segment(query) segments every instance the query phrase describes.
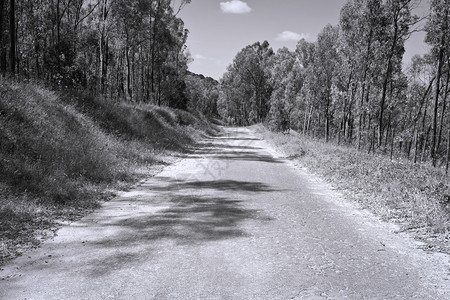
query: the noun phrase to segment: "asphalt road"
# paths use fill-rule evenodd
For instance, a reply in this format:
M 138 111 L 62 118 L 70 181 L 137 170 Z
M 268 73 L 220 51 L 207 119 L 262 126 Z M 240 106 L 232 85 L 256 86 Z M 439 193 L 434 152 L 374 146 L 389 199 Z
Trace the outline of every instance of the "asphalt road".
M 0 273 L 0 299 L 450 299 L 449 256 L 442 254 L 428 254 L 419 249 L 417 243 L 404 234 L 393 233 L 397 227 L 381 222 L 365 211 L 358 210 L 316 177 L 285 159 L 249 128 L 228 128 L 222 136 L 205 140 L 194 152 L 134 189 L 103 205 L 101 209 L 77 222 L 62 228 L 54 239 L 44 243 L 41 248 L 26 254 L 7 265 Z

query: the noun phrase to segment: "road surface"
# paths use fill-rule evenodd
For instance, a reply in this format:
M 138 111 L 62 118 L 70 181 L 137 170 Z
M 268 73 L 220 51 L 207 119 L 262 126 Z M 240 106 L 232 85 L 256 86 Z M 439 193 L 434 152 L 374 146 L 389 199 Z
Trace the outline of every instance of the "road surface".
M 328 186 L 305 170 L 285 159 L 249 128 L 229 128 L 220 136 L 207 139 L 191 154 L 135 188 L 104 204 L 101 209 L 77 222 L 62 228 L 54 239 L 44 243 L 41 248 L 26 254 L 7 265 L 0 273 L 0 299 L 450 299 L 449 257 L 443 254 L 428 254 L 417 248 L 417 244 L 404 234 L 395 234 L 395 226 L 380 222 L 368 213 L 356 209 Z

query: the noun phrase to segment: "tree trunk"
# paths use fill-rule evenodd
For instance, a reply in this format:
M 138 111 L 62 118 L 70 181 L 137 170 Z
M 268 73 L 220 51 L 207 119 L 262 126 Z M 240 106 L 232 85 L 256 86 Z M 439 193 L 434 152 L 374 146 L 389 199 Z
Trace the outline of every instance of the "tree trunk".
M 390 61 L 389 61 L 387 70 L 383 84 L 382 95 L 382 97 L 380 103 L 380 109 L 378 125 L 378 146 L 381 146 L 384 133 L 384 124 L 383 124 L 385 104 L 386 100 L 387 90 L 387 86 L 389 78 L 390 68 L 391 68 L 390 63 L 391 65 Z
M 379 127 L 378 145 L 381 146 L 384 132 L 384 119 L 383 121 L 384 115 L 385 105 L 387 96 L 387 92 L 389 81 L 392 76 L 392 62 L 399 37 L 398 38 L 399 32 L 399 18 L 401 11 L 399 9 L 394 11 L 393 22 L 394 27 L 394 31 L 392 41 L 392 43 L 388 57 L 387 65 L 385 75 L 384 73 L 382 92 L 382 97 L 380 103 L 380 109 L 378 125 Z
M 364 107 L 364 99 L 366 96 L 366 90 L 367 78 L 369 70 L 369 64 L 373 34 L 373 29 L 374 28 L 370 27 L 369 32 L 369 37 L 367 45 L 367 52 L 366 56 L 365 63 L 364 73 L 362 81 L 362 87 L 360 103 L 360 107 L 358 125 L 358 150 L 361 150 L 362 130 L 363 132 L 365 114 Z M 370 83 L 367 87 L 367 97 L 368 97 L 370 90 Z
M 127 65 L 126 68 L 126 86 L 127 96 L 127 100 L 132 100 L 132 96 L 131 79 L 131 68 L 130 53 L 129 55 L 130 50 L 128 45 L 127 45 L 125 50 L 126 60 Z
M 99 64 L 98 69 L 99 73 L 98 78 L 98 90 L 101 92 L 99 93 L 103 93 L 103 68 L 104 60 L 103 49 L 104 41 L 103 43 L 104 37 L 103 32 L 100 33 L 99 46 Z
M 131 89 L 132 91 L 131 96 L 131 100 L 134 101 L 136 97 L 136 88 L 135 83 L 136 81 L 135 76 L 136 78 L 135 72 L 136 74 L 135 65 L 135 54 L 134 49 L 133 49 L 131 57 Z
M 302 130 L 304 136 L 306 133 L 307 124 L 308 120 L 308 108 L 305 108 L 304 115 L 303 125 L 303 129 Z
M 428 143 L 430 131 L 431 131 L 431 126 L 429 126 L 423 143 L 422 153 L 421 157 L 421 161 L 424 162 L 425 160 L 426 147 Z
M 325 113 L 325 138 L 327 143 L 329 141 L 329 137 L 330 123 L 329 112 L 330 100 L 328 96 L 327 95 L 327 99 Z
M 410 159 L 411 151 L 413 142 L 411 139 L 408 144 L 407 142 L 406 148 L 407 154 L 408 161 Z
M 444 50 L 442 46 L 439 52 L 438 68 L 437 69 L 436 81 L 434 101 L 434 108 L 432 128 L 432 135 L 431 154 L 432 162 L 433 166 L 436 166 L 436 154 L 437 128 L 438 106 L 439 102 L 440 84 L 441 74 L 443 62 Z M 444 33 L 442 36 L 442 43 L 444 39 Z
M 145 87 L 145 61 L 142 46 L 140 46 L 139 49 L 139 53 L 140 71 L 140 84 L 141 88 L 139 97 L 139 101 L 141 102 L 145 100 L 145 92 L 146 94 Z
M 416 128 L 415 137 L 415 142 L 414 159 L 414 163 L 417 163 L 418 155 L 418 150 L 419 146 L 418 148 L 419 142 L 419 133 L 417 129 Z
M 311 106 L 308 118 L 307 127 L 306 126 L 307 133 L 309 133 L 311 125 L 311 123 L 313 112 L 313 107 L 311 104 Z
M 158 96 L 158 106 L 161 106 L 161 83 L 162 79 L 161 81 L 162 74 L 159 74 L 158 85 L 157 98 Z
M 445 45 L 447 30 L 448 25 L 447 22 L 447 18 L 445 18 L 444 23 L 441 28 L 442 32 L 440 42 L 439 55 L 438 60 L 438 64 L 436 78 L 436 86 L 434 102 L 433 127 L 432 137 L 431 154 L 432 162 L 433 166 L 436 166 L 436 161 L 437 127 L 437 119 L 439 99 L 441 74 L 444 61 Z M 445 8 L 444 16 L 448 16 L 448 7 Z
M 449 167 L 450 155 L 450 128 L 448 131 L 447 149 L 446 166 L 446 174 L 448 174 Z
M 392 129 L 391 147 L 390 148 L 390 158 L 392 161 L 393 157 L 393 151 L 394 145 L 395 133 L 395 129 Z
M 3 27 L 4 17 L 4 0 L 0 0 L 0 73 L 1 71 L 3 77 L 5 76 L 6 70 L 6 66 L 4 58 L 4 55 L 6 55 L 6 50 L 4 46 L 3 35 L 3 31 L 4 31 Z
M 442 100 L 442 108 L 440 120 L 439 130 L 437 143 L 436 147 L 436 151 L 440 151 L 439 150 L 441 144 L 443 127 L 445 117 L 446 109 L 446 103 L 449 91 L 450 70 L 450 69 L 448 69 L 447 72 L 447 77 L 446 81 L 445 90 L 444 96 Z
M 16 70 L 16 32 L 15 9 L 15 0 L 10 0 L 10 69 L 11 75 L 14 79 L 15 78 Z
M 150 54 L 148 51 L 147 56 L 146 74 L 146 102 L 150 102 L 150 79 L 151 81 L 150 72 L 150 67 L 151 69 L 150 60 Z

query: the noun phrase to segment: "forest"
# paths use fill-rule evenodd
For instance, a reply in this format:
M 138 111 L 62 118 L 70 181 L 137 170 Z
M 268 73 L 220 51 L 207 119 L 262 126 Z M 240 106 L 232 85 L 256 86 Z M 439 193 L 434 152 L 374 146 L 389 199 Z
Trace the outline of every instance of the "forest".
M 267 41 L 255 43 L 244 48 L 238 53 L 222 78 L 218 106 L 219 113 L 228 123 L 243 126 L 263 121 L 274 131 L 285 131 L 291 128 L 301 133 L 326 140 L 354 146 L 369 153 L 385 153 L 392 156 L 406 157 L 416 162 L 428 162 L 435 166 L 448 167 L 450 143 L 450 118 L 448 101 L 450 69 L 450 41 L 449 16 L 450 0 L 432 0 L 429 13 L 423 20 L 412 13 L 418 2 L 414 0 L 348 0 L 341 10 L 339 25 L 326 25 L 314 41 L 299 40 L 294 52 L 284 48 L 274 51 Z M 404 66 L 405 41 L 417 30 L 426 31 L 426 42 L 430 47 L 430 52 L 422 56 L 416 55 Z M 423 22 L 426 26 L 418 27 L 419 22 Z
M 384 153 L 447 168 L 450 154 L 450 118 L 448 96 L 450 89 L 450 57 L 449 0 L 431 0 L 429 13 L 424 20 L 412 13 L 418 4 L 418 0 L 348 0 L 341 10 L 339 24 L 325 26 L 314 42 L 300 40 L 293 52 L 284 47 L 275 52 L 267 41 L 251 44 L 238 52 L 220 82 L 188 71 L 188 64 L 192 59 L 186 46 L 189 32 L 178 14 L 191 1 L 151 0 L 116 1 L 112 0 L 0 0 L 0 71 L 2 76 L 21 81 L 40 82 L 53 88 L 82 90 L 118 102 L 145 103 L 182 109 L 192 109 L 213 117 L 220 116 L 227 124 L 244 126 L 263 122 L 275 131 L 295 130 L 303 134 L 342 144 L 351 145 L 369 153 Z M 403 59 L 406 40 L 417 30 L 425 31 L 430 52 L 424 55 L 417 55 L 405 66 Z
M 205 85 L 213 93 L 217 83 L 209 79 L 203 83 L 204 77 L 191 74 L 187 66 L 191 59 L 186 48 L 186 41 L 189 31 L 184 27 L 184 23 L 177 15 L 191 0 L 172 1 L 168 0 L 139 0 L 125 1 L 103 0 L 0 0 L 0 71 L 3 76 L 9 76 L 21 81 L 37 81 L 56 89 L 77 89 L 86 90 L 95 95 L 101 95 L 115 101 L 142 102 L 186 109 L 189 95 L 196 95 L 195 105 L 200 101 L 196 89 Z M 203 103 L 198 103 L 199 107 L 208 107 Z

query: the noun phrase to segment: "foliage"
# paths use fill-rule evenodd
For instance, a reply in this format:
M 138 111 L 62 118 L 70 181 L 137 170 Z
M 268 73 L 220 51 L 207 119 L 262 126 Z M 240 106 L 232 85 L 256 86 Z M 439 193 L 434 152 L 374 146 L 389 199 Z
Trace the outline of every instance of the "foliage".
M 249 125 L 264 120 L 267 115 L 269 108 L 269 101 L 271 93 L 271 87 L 268 83 L 269 78 L 268 69 L 273 52 L 272 48 L 269 47 L 269 43 L 265 40 L 262 44 L 258 42 L 241 50 L 234 59 L 233 64 L 229 66 L 221 81 L 221 91 L 218 102 L 218 110 L 222 117 L 230 123 L 242 125 Z
M 216 117 L 218 116 L 217 103 L 219 95 L 219 91 L 218 82 L 212 78 L 201 75 L 191 73 L 186 76 L 187 92 L 188 98 L 190 99 L 189 104 L 190 109 L 196 110 L 200 112 L 205 116 Z
M 181 19 L 177 17 L 178 12 L 191 1 L 149 0 L 118 1 L 114 0 L 60 0 L 56 1 L 28 0 L 19 0 L 14 11 L 7 3 L 1 2 L 0 19 L 0 57 L 5 58 L 0 65 L 1 69 L 5 74 L 7 64 L 6 59 L 12 53 L 7 41 L 11 34 L 11 29 L 8 25 L 8 16 L 12 14 L 17 18 L 17 32 L 15 39 L 17 46 L 13 76 L 22 79 L 42 80 L 59 88 L 71 88 L 88 89 L 93 93 L 133 102 L 144 102 L 186 109 L 187 102 L 185 78 L 189 59 L 185 44 L 189 33 Z
M 448 97 L 450 89 L 449 6 L 448 0 L 435 0 L 431 2 L 430 17 L 424 29 L 427 33 L 426 42 L 431 45 L 430 53 L 423 56 L 415 56 L 409 67 L 404 70 L 403 65 L 404 45 L 420 19 L 411 13 L 418 3 L 418 0 L 348 0 L 342 8 L 338 26 L 326 25 L 319 34 L 315 43 L 300 39 L 294 52 L 284 47 L 275 54 L 258 43 L 246 47 L 238 53 L 222 79 L 219 93 L 218 110 L 223 119 L 231 124 L 244 125 L 265 121 L 273 131 L 286 131 L 291 128 L 308 135 L 351 145 L 370 153 L 388 153 L 392 156 L 406 157 L 414 161 L 429 161 L 434 165 L 448 168 L 450 152 L 450 119 Z

